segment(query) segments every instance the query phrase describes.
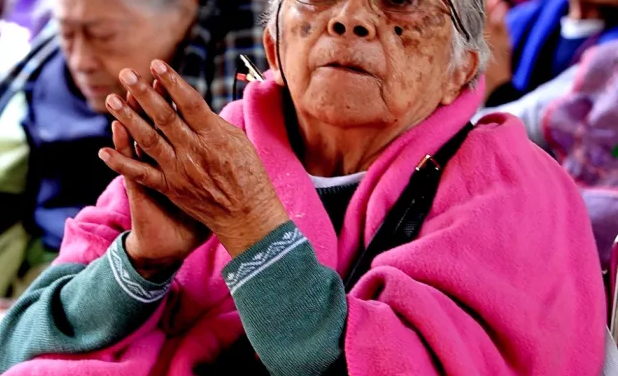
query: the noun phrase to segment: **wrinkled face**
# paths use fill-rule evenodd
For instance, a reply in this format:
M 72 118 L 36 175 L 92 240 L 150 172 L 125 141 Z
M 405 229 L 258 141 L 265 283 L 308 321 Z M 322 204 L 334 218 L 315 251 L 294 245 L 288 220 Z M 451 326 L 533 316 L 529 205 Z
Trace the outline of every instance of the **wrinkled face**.
M 452 102 L 472 76 L 476 66 L 476 59 L 462 69 L 451 70 L 453 28 L 447 6 L 440 0 L 337 0 L 286 0 L 280 13 L 281 29 L 280 53 L 284 72 L 297 109 L 327 123 L 342 127 L 382 124 L 391 125 L 399 123 L 416 124 L 433 112 L 438 105 Z M 400 13 L 384 11 L 403 3 L 414 5 L 414 12 Z M 271 65 L 276 69 L 274 47 L 266 34 L 265 43 Z
M 132 67 L 145 77 L 150 77 L 149 64 L 155 58 L 169 60 L 173 55 L 178 44 L 183 38 L 192 20 L 189 16 L 183 18 L 180 8 L 170 7 L 166 10 L 137 3 L 133 0 L 55 0 L 54 17 L 59 21 L 62 50 L 66 57 L 68 67 L 76 85 L 86 98 L 90 107 L 95 111 L 106 112 L 104 103 L 107 95 L 114 92 L 124 96 L 125 92 L 118 81 L 118 74 L 123 68 Z

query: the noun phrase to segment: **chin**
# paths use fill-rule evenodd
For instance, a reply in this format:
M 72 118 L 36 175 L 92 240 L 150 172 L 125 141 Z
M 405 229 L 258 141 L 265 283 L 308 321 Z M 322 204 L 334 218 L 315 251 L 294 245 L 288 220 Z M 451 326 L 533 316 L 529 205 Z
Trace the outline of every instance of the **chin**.
M 347 128 L 367 126 L 374 126 L 377 124 L 387 122 L 388 113 L 379 93 L 373 96 L 359 90 L 359 91 L 348 93 L 339 92 L 331 93 L 324 91 L 320 93 L 312 93 L 308 90 L 303 97 L 303 108 L 312 116 L 325 123 L 342 128 Z
M 312 111 L 312 115 L 322 122 L 338 128 L 351 128 L 372 127 L 384 123 L 382 116 L 366 109 L 355 109 L 351 108 L 347 109 L 343 109 L 336 107 L 330 108 L 320 108 Z
M 106 108 L 105 102 L 105 98 L 88 98 L 87 101 L 88 105 L 90 109 L 97 113 L 104 114 L 108 113 L 107 106 Z

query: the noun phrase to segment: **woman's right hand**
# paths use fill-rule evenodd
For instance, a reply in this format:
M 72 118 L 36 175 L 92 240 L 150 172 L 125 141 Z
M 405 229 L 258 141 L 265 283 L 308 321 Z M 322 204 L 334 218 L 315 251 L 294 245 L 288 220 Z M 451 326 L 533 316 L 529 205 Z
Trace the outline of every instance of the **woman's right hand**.
M 184 213 L 163 196 L 146 188 L 127 178 L 125 182 L 130 208 L 132 223 L 132 229 L 125 241 L 126 252 L 131 260 L 136 271 L 146 279 L 150 279 L 161 274 L 165 274 L 176 269 L 190 253 L 204 242 L 209 232 L 203 225 Z M 112 126 L 114 144 L 117 151 L 128 157 L 137 158 L 131 137 L 121 122 L 113 121 Z

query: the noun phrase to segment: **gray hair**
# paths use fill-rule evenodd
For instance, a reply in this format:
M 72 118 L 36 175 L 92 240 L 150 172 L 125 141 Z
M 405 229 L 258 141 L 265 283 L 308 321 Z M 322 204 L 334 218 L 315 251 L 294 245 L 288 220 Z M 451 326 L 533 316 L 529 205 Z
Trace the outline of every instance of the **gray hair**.
M 453 26 L 453 36 L 452 51 L 453 57 L 450 68 L 452 70 L 456 69 L 459 65 L 464 63 L 465 54 L 470 51 L 474 52 L 478 55 L 479 63 L 477 71 L 469 85 L 473 86 L 477 83 L 480 76 L 485 70 L 490 56 L 490 50 L 484 38 L 485 16 L 485 0 L 454 0 L 453 3 L 460 17 L 463 26 L 470 36 L 470 40 L 467 41 L 463 35 Z M 263 20 L 266 25 L 270 30 L 271 34 L 276 38 L 275 27 L 276 14 L 279 6 L 279 2 L 285 0 L 268 0 L 268 5 Z
M 481 74 L 485 72 L 486 67 L 491 55 L 490 49 L 484 38 L 485 18 L 485 0 L 454 0 L 453 5 L 457 8 L 457 12 L 460 17 L 463 26 L 470 36 L 470 40 L 466 41 L 465 37 L 454 29 L 453 48 L 452 70 L 460 64 L 464 63 L 465 53 L 470 51 L 477 53 L 479 64 L 477 70 L 470 85 L 474 86 L 477 82 Z

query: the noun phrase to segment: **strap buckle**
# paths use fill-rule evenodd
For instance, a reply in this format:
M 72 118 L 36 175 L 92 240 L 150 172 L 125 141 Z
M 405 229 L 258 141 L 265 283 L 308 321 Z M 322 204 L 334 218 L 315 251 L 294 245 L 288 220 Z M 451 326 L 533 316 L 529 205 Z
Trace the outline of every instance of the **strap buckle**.
M 440 171 L 441 170 L 441 166 L 440 165 L 431 155 L 427 154 L 419 163 L 416 167 L 416 171 L 421 171 L 430 161 L 433 165 L 433 166 L 436 171 Z

